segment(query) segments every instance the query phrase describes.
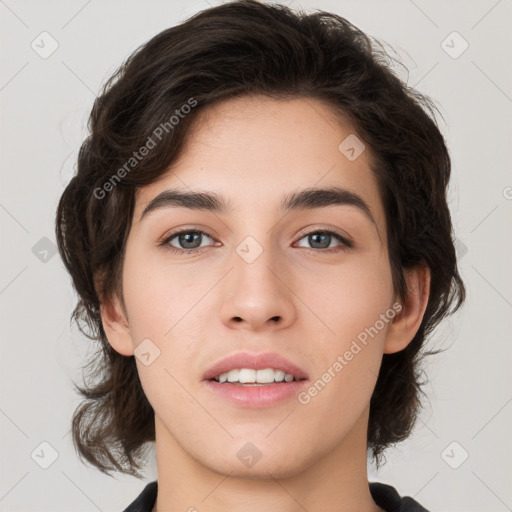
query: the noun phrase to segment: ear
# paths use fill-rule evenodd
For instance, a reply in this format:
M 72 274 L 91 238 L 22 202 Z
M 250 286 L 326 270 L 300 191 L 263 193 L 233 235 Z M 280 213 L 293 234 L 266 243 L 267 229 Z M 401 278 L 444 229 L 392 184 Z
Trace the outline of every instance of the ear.
M 114 349 L 119 353 L 126 356 L 132 356 L 134 353 L 134 348 L 126 315 L 116 294 L 112 299 L 102 302 L 100 308 L 103 327 L 107 336 L 109 342 Z
M 410 343 L 416 334 L 421 324 L 428 301 L 430 289 L 430 270 L 426 265 L 422 265 L 403 271 L 407 286 L 407 294 L 405 300 L 401 303 L 402 308 L 389 325 L 384 347 L 384 353 L 389 354 L 401 351 Z

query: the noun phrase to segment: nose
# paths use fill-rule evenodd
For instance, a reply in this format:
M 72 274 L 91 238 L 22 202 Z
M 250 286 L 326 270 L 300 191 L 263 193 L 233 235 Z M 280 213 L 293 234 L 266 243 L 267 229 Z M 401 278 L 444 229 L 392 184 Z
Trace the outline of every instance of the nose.
M 262 247 L 262 253 L 253 261 L 246 258 L 243 252 L 234 252 L 230 262 L 233 266 L 223 283 L 221 313 L 223 323 L 231 328 L 255 331 L 263 331 L 269 329 L 281 329 L 290 325 L 295 321 L 296 313 L 295 297 L 292 290 L 291 273 L 269 249 Z

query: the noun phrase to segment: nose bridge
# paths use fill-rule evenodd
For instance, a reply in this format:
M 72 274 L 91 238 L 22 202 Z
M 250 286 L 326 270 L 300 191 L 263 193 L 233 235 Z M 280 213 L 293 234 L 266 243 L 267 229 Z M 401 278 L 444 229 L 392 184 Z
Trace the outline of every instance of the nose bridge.
M 234 266 L 233 275 L 237 288 L 241 286 L 252 293 L 267 293 L 271 291 L 274 293 L 279 293 L 277 289 L 282 286 L 276 274 L 280 265 L 276 249 L 273 245 L 271 233 L 258 236 L 258 241 L 254 236 L 250 235 L 243 239 L 235 248 L 232 260 Z
M 257 241 L 256 236 L 247 236 L 236 246 L 233 252 L 229 266 L 234 267 L 227 280 L 222 309 L 223 321 L 230 322 L 234 319 L 239 323 L 241 319 L 254 327 L 260 326 L 272 319 L 283 323 L 291 322 L 294 312 L 290 289 L 285 285 L 287 278 L 277 251 L 273 245 L 271 233 L 263 233 Z

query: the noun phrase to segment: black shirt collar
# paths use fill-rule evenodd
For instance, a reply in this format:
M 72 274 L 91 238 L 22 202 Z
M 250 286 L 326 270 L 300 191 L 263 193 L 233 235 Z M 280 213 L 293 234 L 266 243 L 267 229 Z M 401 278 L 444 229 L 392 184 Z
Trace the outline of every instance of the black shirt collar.
M 430 512 L 412 498 L 408 497 L 400 497 L 396 489 L 392 486 L 377 482 L 369 482 L 369 486 L 372 497 L 376 504 L 387 512 Z M 156 480 L 147 484 L 141 493 L 123 512 L 151 512 L 156 502 L 158 484 Z

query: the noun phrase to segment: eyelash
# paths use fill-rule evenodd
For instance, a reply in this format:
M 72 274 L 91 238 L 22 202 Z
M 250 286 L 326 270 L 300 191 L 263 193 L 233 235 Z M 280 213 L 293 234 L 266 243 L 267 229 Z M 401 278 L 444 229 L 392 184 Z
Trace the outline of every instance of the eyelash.
M 351 242 L 334 231 L 329 229 L 321 229 L 319 230 L 315 230 L 304 234 L 298 239 L 301 240 L 310 235 L 321 233 L 322 234 L 326 234 L 332 236 L 341 242 L 342 246 L 326 249 L 302 248 L 310 253 L 318 254 L 319 252 L 328 253 L 338 252 L 340 250 L 345 251 L 353 246 L 352 242 Z M 165 247 L 165 249 L 173 253 L 186 254 L 201 252 L 208 247 L 200 247 L 193 249 L 180 249 L 172 246 L 168 243 L 175 237 L 183 233 L 189 233 L 202 234 L 214 239 L 214 237 L 207 232 L 195 229 L 186 228 L 174 232 L 164 239 L 159 245 Z

